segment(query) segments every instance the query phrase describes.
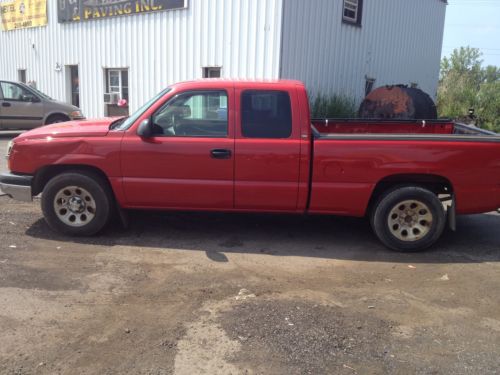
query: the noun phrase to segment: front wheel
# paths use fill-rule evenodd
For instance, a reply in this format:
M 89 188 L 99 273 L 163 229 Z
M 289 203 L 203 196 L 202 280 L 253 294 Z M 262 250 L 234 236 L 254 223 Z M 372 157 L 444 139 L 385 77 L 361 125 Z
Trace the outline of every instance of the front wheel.
M 433 245 L 440 237 L 444 230 L 446 219 L 445 212 L 442 203 L 434 193 L 424 188 L 418 187 L 401 187 L 388 192 L 379 199 L 372 212 L 371 223 L 374 232 L 384 245 L 393 250 L 411 252 L 423 250 Z
M 47 125 L 66 122 L 71 120 L 69 118 L 63 115 L 53 115 L 48 118 L 45 124 L 46 125 Z
M 43 213 L 46 221 L 51 228 L 61 233 L 76 236 L 89 236 L 97 233 L 107 224 L 111 215 L 112 197 L 108 187 L 104 181 L 97 175 L 89 174 L 78 172 L 70 172 L 61 174 L 51 179 L 44 188 L 41 201 Z

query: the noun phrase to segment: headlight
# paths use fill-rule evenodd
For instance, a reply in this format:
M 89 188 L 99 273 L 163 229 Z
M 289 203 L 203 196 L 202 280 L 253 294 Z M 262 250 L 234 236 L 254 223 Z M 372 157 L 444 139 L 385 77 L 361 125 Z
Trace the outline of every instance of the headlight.
M 7 151 L 6 158 L 9 158 L 10 155 L 13 147 L 13 142 L 12 140 L 8 142 L 7 147 Z
M 81 111 L 77 110 L 79 111 L 75 111 L 71 112 L 68 114 L 71 119 L 79 119 L 84 118 L 84 116 Z

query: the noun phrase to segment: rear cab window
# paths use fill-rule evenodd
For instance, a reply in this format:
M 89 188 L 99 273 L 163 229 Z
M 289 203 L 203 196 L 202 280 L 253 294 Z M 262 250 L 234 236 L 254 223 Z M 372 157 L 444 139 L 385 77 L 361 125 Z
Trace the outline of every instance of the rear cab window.
M 290 138 L 292 134 L 292 111 L 290 95 L 287 91 L 267 90 L 244 90 L 241 95 L 241 131 L 244 138 L 284 139 Z

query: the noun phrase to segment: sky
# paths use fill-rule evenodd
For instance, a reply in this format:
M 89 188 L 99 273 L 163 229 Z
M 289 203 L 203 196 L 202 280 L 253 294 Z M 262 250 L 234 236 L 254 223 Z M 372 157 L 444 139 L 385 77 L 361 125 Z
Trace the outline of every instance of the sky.
M 483 54 L 484 65 L 493 65 L 500 66 L 500 0 L 448 0 L 443 47 L 442 56 L 449 56 L 454 48 L 458 48 L 462 46 L 467 46 L 479 48 Z

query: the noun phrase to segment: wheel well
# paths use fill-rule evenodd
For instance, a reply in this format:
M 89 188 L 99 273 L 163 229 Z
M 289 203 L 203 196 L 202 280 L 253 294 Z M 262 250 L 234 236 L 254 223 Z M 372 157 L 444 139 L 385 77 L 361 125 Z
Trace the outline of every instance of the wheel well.
M 389 190 L 393 189 L 398 186 L 417 186 L 425 188 L 437 195 L 451 195 L 453 192 L 453 186 L 449 180 L 442 176 L 429 174 L 401 174 L 399 175 L 393 175 L 386 177 L 378 182 L 373 191 L 369 203 L 367 213 L 371 212 L 373 206 L 378 200 L 382 194 Z
M 40 194 L 43 190 L 47 183 L 54 177 L 62 173 L 69 172 L 82 172 L 88 174 L 92 174 L 101 178 L 103 182 L 107 184 L 111 192 L 113 191 L 110 183 L 108 178 L 104 172 L 97 167 L 82 165 L 55 165 L 41 168 L 35 175 L 32 188 L 34 196 Z
M 68 121 L 70 120 L 69 116 L 63 113 L 53 113 L 46 118 L 45 123 L 46 124 L 48 124 L 50 120 L 51 119 L 55 117 L 62 117 L 68 120 Z

